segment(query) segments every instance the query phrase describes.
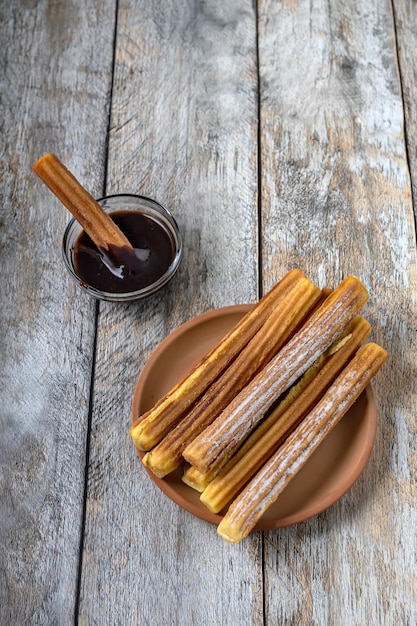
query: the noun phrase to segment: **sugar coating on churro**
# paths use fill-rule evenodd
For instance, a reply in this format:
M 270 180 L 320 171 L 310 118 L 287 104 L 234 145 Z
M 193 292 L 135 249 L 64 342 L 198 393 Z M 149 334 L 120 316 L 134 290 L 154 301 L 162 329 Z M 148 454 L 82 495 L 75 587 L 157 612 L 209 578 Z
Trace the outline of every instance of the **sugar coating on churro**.
M 145 414 L 138 417 L 129 431 L 136 447 L 143 450 L 148 450 L 155 446 L 183 416 L 235 357 L 247 344 L 269 316 L 271 311 L 271 307 L 276 306 L 294 286 L 299 281 L 306 278 L 301 270 L 291 270 L 245 315 L 209 353 L 202 358 L 192 370 Z
M 282 349 L 263 369 L 234 399 L 212 424 L 201 433 L 183 452 L 184 459 L 202 471 L 206 471 L 216 466 L 224 465 L 240 444 L 243 439 L 261 419 L 278 396 L 291 386 L 338 336 L 354 316 L 364 305 L 369 297 L 366 290 L 357 277 L 348 277 L 342 282 L 305 324 Z
M 310 311 L 321 295 L 320 289 L 306 278 L 301 278 L 277 305 L 271 309 L 271 313 L 259 330 L 224 371 L 176 426 L 170 430 L 164 438 L 141 459 L 159 478 L 178 468 L 182 461 L 182 450 L 210 424 L 237 394 L 283 345 Z
M 352 356 L 359 348 L 371 330 L 369 322 L 362 317 L 357 316 L 347 330 L 346 334 L 334 342 L 290 389 L 283 399 L 252 433 L 230 460 L 211 481 L 207 479 L 207 484 L 203 484 L 204 474 L 188 470 L 185 481 L 194 482 L 197 487 L 203 487 L 201 501 L 211 512 L 218 513 L 223 509 L 279 446 L 305 415 L 320 399 L 323 394 Z
M 218 527 L 218 533 L 228 541 L 237 542 L 247 536 L 265 511 L 277 498 L 292 478 L 304 465 L 313 452 L 352 405 L 387 358 L 387 352 L 376 344 L 370 343 L 361 348 L 344 369 L 320 401 L 293 432 L 279 449 L 262 468 L 230 506 L 228 511 Z

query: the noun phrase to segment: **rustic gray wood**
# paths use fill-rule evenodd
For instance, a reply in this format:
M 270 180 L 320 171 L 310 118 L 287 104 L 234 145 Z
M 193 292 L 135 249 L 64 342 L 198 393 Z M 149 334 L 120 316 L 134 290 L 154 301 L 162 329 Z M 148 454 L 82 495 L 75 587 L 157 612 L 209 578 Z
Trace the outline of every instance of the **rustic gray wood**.
M 299 526 L 266 534 L 266 623 L 305 624 L 339 623 L 350 624 L 412 624 L 416 616 L 414 583 L 416 546 L 413 475 L 415 456 L 415 422 L 412 405 L 415 400 L 416 303 L 415 238 L 409 167 L 403 129 L 403 106 L 392 9 L 390 2 L 260 3 L 260 53 L 263 240 L 265 280 L 272 284 L 287 266 L 299 266 L 322 285 L 334 286 L 345 274 L 358 274 L 369 288 L 371 300 L 365 311 L 373 326 L 372 338 L 388 348 L 391 358 L 374 384 L 380 405 L 379 429 L 373 456 L 362 477 L 345 497 L 323 514 Z M 393 580 L 392 563 L 400 564 Z
M 410 0 L 333 2 L 220 0 L 166 2 L 138 0 L 66 2 L 11 0 L 0 7 L 0 118 L 1 122 L 0 293 L 0 625 L 162 625 L 383 625 L 416 623 L 416 440 L 415 436 L 417 291 L 415 213 L 417 170 L 416 144 L 417 10 Z M 128 434 L 132 393 L 141 368 L 160 341 L 179 324 L 208 309 L 238 302 L 253 302 L 290 268 L 298 266 L 321 285 L 334 285 L 349 272 L 361 276 L 372 296 L 365 312 L 373 326 L 372 337 L 390 351 L 390 360 L 374 382 L 380 408 L 377 441 L 368 467 L 349 493 L 324 513 L 295 527 L 251 535 L 236 547 L 219 539 L 215 527 L 191 516 L 160 493 L 143 470 Z M 184 235 L 184 257 L 178 273 L 166 289 L 142 302 L 126 305 L 95 303 L 77 289 L 64 271 L 59 248 L 67 213 L 30 171 L 35 160 L 46 151 L 55 151 L 95 196 L 124 191 L 152 196 L 173 211 Z
M 36 178 L 31 169 L 36 159 L 47 151 L 55 151 L 97 195 L 102 191 L 107 123 L 105 113 L 109 106 L 112 64 L 113 2 L 2 3 L 0 37 L 2 56 L 0 117 L 2 124 L 1 176 L 2 184 L 1 227 L 1 280 L 0 474 L 1 488 L 0 503 L 0 623 L 10 626 L 26 624 L 72 624 L 76 607 L 79 551 L 82 523 L 85 461 L 94 334 L 95 307 L 93 302 L 78 293 L 63 268 L 60 248 L 63 231 L 68 219 L 66 212 Z
M 145 302 L 122 308 L 110 305 L 100 307 L 86 526 L 80 602 L 80 624 L 91 625 L 103 620 L 109 624 L 234 624 L 256 623 L 262 617 L 262 545 L 260 537 L 252 537 L 245 547 L 236 548 L 218 540 L 215 527 L 194 519 L 156 490 L 141 466 L 128 435 L 131 399 L 137 377 L 150 352 L 175 326 L 212 307 L 257 300 L 257 174 L 256 170 L 257 92 L 255 43 L 256 33 L 255 15 L 251 2 L 215 3 L 181 3 L 181 8 L 169 4 L 133 2 L 120 2 L 109 149 L 108 192 L 129 191 L 151 196 L 170 208 L 179 222 L 186 243 L 181 268 L 169 287 Z
M 404 111 L 405 135 L 407 150 L 407 156 L 410 166 L 410 174 L 412 186 L 412 193 L 414 200 L 414 215 L 417 223 L 417 211 L 415 201 L 417 194 L 417 152 L 415 146 L 415 138 L 417 134 L 417 109 L 416 105 L 417 85 L 417 67 L 415 51 L 417 47 L 417 14 L 414 4 L 409 1 L 402 0 L 393 2 L 393 12 L 395 23 L 398 60 L 398 68 L 400 76 Z

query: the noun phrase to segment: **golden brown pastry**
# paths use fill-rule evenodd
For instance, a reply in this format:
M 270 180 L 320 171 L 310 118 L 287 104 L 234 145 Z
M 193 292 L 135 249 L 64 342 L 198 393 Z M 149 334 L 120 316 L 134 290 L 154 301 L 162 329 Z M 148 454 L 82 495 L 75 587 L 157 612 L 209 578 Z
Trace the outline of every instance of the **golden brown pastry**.
M 217 513 L 225 508 L 256 472 L 277 449 L 288 435 L 321 398 L 323 394 L 339 373 L 360 347 L 370 332 L 371 326 L 363 317 L 357 315 L 342 338 L 336 340 L 328 350 L 320 356 L 299 381 L 293 386 L 285 397 L 265 420 L 259 425 L 215 478 L 207 485 L 201 496 L 201 500 L 210 511 Z
M 247 536 L 270 505 L 275 502 L 279 495 L 353 403 L 359 396 L 387 358 L 387 352 L 375 343 L 369 343 L 361 348 L 339 375 L 321 399 L 275 453 L 264 465 L 233 502 L 218 527 L 218 534 L 228 541 L 237 543 Z
M 353 318 L 362 308 L 368 299 L 368 293 L 358 277 L 350 276 L 341 282 L 338 286 L 278 353 L 242 390 L 207 428 L 187 446 L 183 452 L 184 459 L 199 470 L 203 472 L 219 469 L 231 458 L 243 441 L 263 418 L 274 402 L 301 376 L 344 330 Z
M 280 282 L 271 289 L 235 326 L 208 354 L 203 357 L 193 369 L 146 413 L 137 417 L 130 430 L 131 437 L 136 447 L 141 450 L 148 450 L 155 446 L 183 416 L 248 343 L 270 315 L 271 311 L 300 280 L 306 278 L 300 270 L 292 270 L 284 276 Z
M 182 454 L 183 449 L 212 422 L 237 394 L 276 353 L 294 332 L 310 311 L 321 295 L 320 289 L 306 277 L 301 277 L 279 302 L 278 306 L 273 307 L 269 316 L 250 341 L 217 379 L 209 387 L 197 403 L 162 440 L 143 457 L 142 461 L 157 477 L 162 477 L 179 467 L 183 461 Z
M 58 158 L 58 157 L 50 152 L 40 157 L 33 167 L 33 170 L 74 216 L 97 246 L 102 250 L 110 252 L 114 248 L 124 249 L 134 254 L 132 245 L 111 218 L 91 195 L 86 191 Z

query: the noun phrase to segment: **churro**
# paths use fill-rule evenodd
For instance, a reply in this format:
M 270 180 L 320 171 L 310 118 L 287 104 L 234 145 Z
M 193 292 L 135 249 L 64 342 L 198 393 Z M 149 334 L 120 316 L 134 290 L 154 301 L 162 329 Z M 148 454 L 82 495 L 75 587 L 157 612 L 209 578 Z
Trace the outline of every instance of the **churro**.
M 265 511 L 272 504 L 294 476 L 304 465 L 308 459 L 365 388 L 387 358 L 387 352 L 376 343 L 369 343 L 360 349 L 329 388 L 322 398 L 262 468 L 233 502 L 218 527 L 218 533 L 226 540 L 235 543 L 239 542 L 249 534 Z
M 111 259 L 117 256 L 117 250 L 123 250 L 124 253 L 135 255 L 134 249 L 128 239 L 101 206 L 79 182 L 58 158 L 58 157 L 50 152 L 40 157 L 33 167 L 33 170 L 72 214 L 99 249 L 108 253 Z
M 321 294 L 320 289 L 307 278 L 301 277 L 271 312 L 269 317 L 253 337 L 221 375 L 206 391 L 197 403 L 162 440 L 143 457 L 142 462 L 153 471 L 156 476 L 162 477 L 171 472 L 182 464 L 182 450 L 214 420 L 235 396 L 276 353 L 295 331 L 318 300 Z
M 194 466 L 186 463 L 183 472 L 182 481 L 190 487 L 199 492 L 203 492 L 205 489 L 217 475 L 221 468 L 216 468 L 206 471 L 200 471 Z M 321 295 L 312 311 L 316 310 L 333 291 L 325 286 L 321 291 Z M 233 456 L 232 458 L 236 459 L 238 454 L 242 453 L 242 448 L 240 448 L 238 453 Z M 309 376 L 309 375 L 302 376 L 304 383 Z M 295 393 L 291 392 L 291 397 L 293 397 Z M 297 388 L 301 387 L 297 384 Z
M 204 356 L 190 372 L 148 411 L 137 418 L 130 429 L 132 440 L 137 448 L 143 450 L 149 450 L 159 443 L 171 428 L 175 426 L 184 415 L 214 381 L 226 368 L 246 345 L 269 317 L 272 311 L 292 288 L 301 280 L 305 280 L 304 274 L 299 270 L 291 270 L 262 298 L 208 354 Z
M 189 464 L 185 464 L 183 472 L 182 481 L 187 485 L 201 494 L 219 472 L 202 472 L 195 467 Z
M 201 496 L 201 501 L 211 512 L 218 513 L 230 502 L 263 464 L 278 448 L 288 435 L 320 399 L 329 386 L 368 336 L 371 329 L 369 322 L 362 317 L 357 316 L 342 337 L 336 340 L 326 352 L 322 354 L 289 391 L 281 402 L 252 433 L 237 452 L 212 480 L 208 483 Z
M 343 331 L 356 314 L 360 311 L 368 299 L 368 293 L 359 279 L 353 275 L 343 280 L 306 322 L 271 360 L 242 390 L 210 425 L 186 447 L 183 453 L 184 459 L 202 472 L 221 468 L 228 461 L 251 431 L 263 418 L 270 407 L 315 361 Z

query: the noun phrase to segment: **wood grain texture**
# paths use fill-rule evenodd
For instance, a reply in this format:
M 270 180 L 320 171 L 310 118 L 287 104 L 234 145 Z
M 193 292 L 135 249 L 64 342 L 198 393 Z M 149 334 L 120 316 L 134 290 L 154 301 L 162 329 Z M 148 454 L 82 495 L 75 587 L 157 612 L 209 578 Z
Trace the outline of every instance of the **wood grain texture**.
M 416 7 L 412 0 L 363 0 L 323 2 L 316 0 L 201 1 L 89 0 L 10 0 L 0 5 L 0 127 L 1 131 L 0 282 L 0 623 L 8 626 L 176 624 L 322 626 L 413 624 L 417 622 L 416 553 L 416 337 L 417 301 L 415 207 L 417 173 L 416 126 Z M 214 527 L 181 510 L 155 487 L 142 468 L 128 434 L 132 394 L 139 372 L 155 347 L 179 324 L 210 308 L 254 300 L 289 269 L 298 266 L 321 285 L 334 285 L 349 272 L 360 275 L 372 295 L 365 312 L 373 326 L 372 338 L 386 347 L 392 356 L 374 383 L 380 407 L 376 444 L 368 467 L 347 495 L 325 512 L 295 527 L 251 535 L 237 547 L 220 540 Z M 95 196 L 123 191 L 151 196 L 172 210 L 184 235 L 184 255 L 178 274 L 161 292 L 133 305 L 96 304 L 75 288 L 64 270 L 59 250 L 68 215 L 31 172 L 32 163 L 45 151 L 55 151 Z
M 398 61 L 403 99 L 405 123 L 405 134 L 408 158 L 410 165 L 410 171 L 414 202 L 414 216 L 417 224 L 417 210 L 415 202 L 417 195 L 417 150 L 415 144 L 415 138 L 417 134 L 417 108 L 416 103 L 417 81 L 417 65 L 415 51 L 417 47 L 417 13 L 415 5 L 411 0 L 393 1 L 393 12 L 395 23 L 397 41 Z
M 102 305 L 100 309 L 84 552 L 80 604 L 80 624 L 217 624 L 258 623 L 263 611 L 261 537 L 252 537 L 248 544 L 237 550 L 218 539 L 215 527 L 191 517 L 158 491 L 143 470 L 128 433 L 132 392 L 139 372 L 153 348 L 177 325 L 212 307 L 257 300 L 257 152 L 256 139 L 257 119 L 255 38 L 256 25 L 252 2 L 165 3 L 128 1 L 120 3 L 109 152 L 108 192 L 126 190 L 154 197 L 172 210 L 184 235 L 184 256 L 178 273 L 167 288 L 146 301 L 124 308 Z
M 0 161 L 2 188 L 0 239 L 1 243 L 0 310 L 1 377 L 0 382 L 0 503 L 0 623 L 10 626 L 26 624 L 72 624 L 76 605 L 79 548 L 82 516 L 89 395 L 93 350 L 95 306 L 92 302 L 78 293 L 65 272 L 60 249 L 64 227 L 68 220 L 66 212 L 31 172 L 32 163 L 47 150 L 56 151 L 95 194 L 102 190 L 105 140 L 107 121 L 102 112 L 108 108 L 111 82 L 113 21 L 111 17 L 112 3 L 90 3 L 10 2 L 1 5 L 1 94 L 0 111 L 2 146 Z M 91 121 L 98 119 L 93 129 Z
M 412 477 L 415 471 L 415 424 L 412 416 L 416 395 L 415 359 L 416 339 L 416 252 L 409 166 L 404 138 L 402 93 L 397 61 L 394 22 L 390 3 L 311 3 L 298 1 L 289 3 L 260 2 L 260 38 L 262 184 L 264 276 L 272 284 L 285 266 L 299 266 L 322 285 L 334 286 L 343 276 L 352 273 L 359 275 L 368 287 L 372 298 L 365 311 L 373 326 L 373 337 L 390 351 L 391 361 L 379 375 L 375 385 L 380 404 L 379 430 L 373 457 L 361 479 L 343 499 L 322 515 L 302 525 L 266 535 L 266 623 L 305 624 L 339 623 L 360 624 L 412 623 L 416 620 L 415 590 L 415 489 Z

